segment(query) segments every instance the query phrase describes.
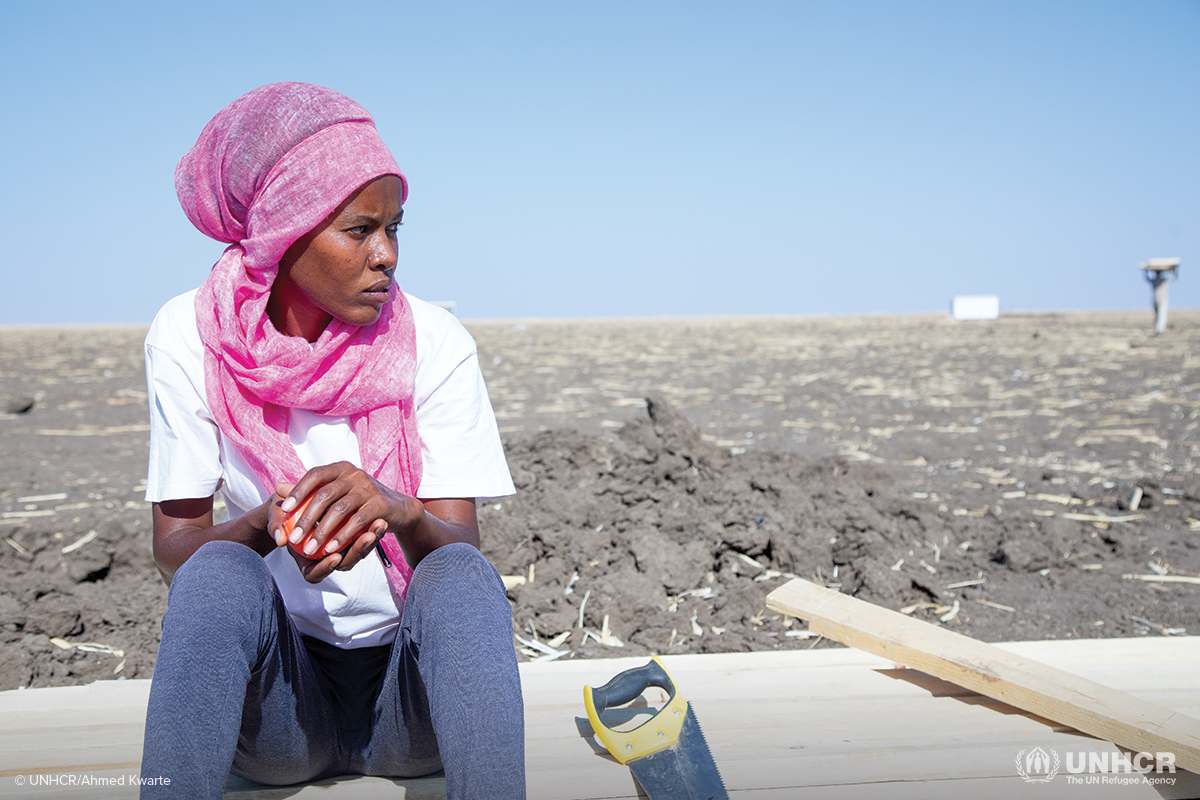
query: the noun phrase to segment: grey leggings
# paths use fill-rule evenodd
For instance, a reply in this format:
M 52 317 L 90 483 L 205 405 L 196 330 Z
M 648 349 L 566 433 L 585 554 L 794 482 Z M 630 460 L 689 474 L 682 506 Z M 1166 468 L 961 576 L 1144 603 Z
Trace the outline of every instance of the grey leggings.
M 523 704 L 512 641 L 511 610 L 498 574 L 476 549 L 464 544 L 446 545 L 427 556 L 414 571 L 395 643 L 381 647 L 345 650 L 297 634 L 267 567 L 255 552 L 237 543 L 211 542 L 201 547 L 174 575 L 150 694 L 142 766 L 143 780 L 170 779 L 170 785 L 143 786 L 142 798 L 220 798 L 228 772 L 267 784 L 289 784 L 347 773 L 408 777 L 445 769 L 448 798 L 521 798 L 525 797 Z

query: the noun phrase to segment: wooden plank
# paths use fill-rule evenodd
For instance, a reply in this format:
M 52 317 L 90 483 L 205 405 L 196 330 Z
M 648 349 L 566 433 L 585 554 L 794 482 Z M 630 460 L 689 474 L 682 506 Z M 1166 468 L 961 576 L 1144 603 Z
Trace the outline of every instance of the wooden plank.
M 415 800 L 419 796 L 426 797 L 430 795 L 418 795 L 408 792 L 405 787 L 392 779 L 358 776 L 343 776 L 291 787 L 277 787 L 265 786 L 241 779 L 231 778 L 227 782 L 224 794 L 225 800 L 305 800 L 406 800 Z M 439 796 L 445 798 L 444 782 Z
M 1200 720 L 1116 690 L 1065 671 L 848 596 L 801 579 L 794 579 L 767 596 L 767 607 L 809 621 L 810 630 L 840 642 L 888 658 L 1046 718 L 1063 723 L 1136 752 L 1174 752 L 1177 766 L 1200 774 Z
M 1036 745 L 1063 756 L 1064 773 L 1036 791 L 1040 798 L 1124 797 L 1157 800 L 1159 793 L 1150 785 L 1068 785 L 1065 754 L 1115 753 L 1109 743 L 1082 737 L 1005 704 L 859 650 L 838 648 L 809 651 L 666 656 L 664 662 L 693 706 L 732 797 L 759 800 L 774 797 L 892 797 L 951 798 L 1033 794 L 1013 768 L 1015 754 Z M 137 796 L 130 786 L 67 792 L 44 786 L 14 786 L 15 775 L 89 773 L 100 777 L 137 774 L 148 681 L 114 681 L 90 686 L 0 693 L 0 767 L 12 770 L 0 779 L 0 796 L 26 798 L 56 796 L 118 800 Z M 647 661 L 633 658 L 522 664 L 521 675 L 525 695 L 528 792 L 530 800 L 591 800 L 639 797 L 629 771 L 606 757 L 588 736 L 581 687 L 601 684 L 619 672 Z M 1160 696 L 1177 705 L 1200 707 L 1200 639 L 1156 639 L 1014 643 L 1001 646 L 1074 668 L 1142 696 Z M 379 782 L 358 778 L 330 787 L 266 787 L 230 780 L 226 797 L 244 800 L 284 797 L 372 797 L 376 791 L 406 789 L 409 800 L 440 800 L 445 797 L 444 779 L 434 777 Z M 128 768 L 103 771 L 92 765 L 128 761 Z M 1184 788 L 1178 797 L 1200 796 L 1200 790 Z

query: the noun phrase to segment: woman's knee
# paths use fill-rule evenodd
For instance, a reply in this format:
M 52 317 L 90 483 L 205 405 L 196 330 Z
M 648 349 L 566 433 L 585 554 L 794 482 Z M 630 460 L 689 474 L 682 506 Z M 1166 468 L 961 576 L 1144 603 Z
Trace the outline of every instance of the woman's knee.
M 475 547 L 463 542 L 441 546 L 426 556 L 415 569 L 409 586 L 406 614 L 436 611 L 439 616 L 460 607 L 472 616 L 479 614 L 511 618 L 511 606 L 507 600 L 503 582 L 493 566 Z
M 258 553 L 239 543 L 224 541 L 212 541 L 201 546 L 176 572 L 172 580 L 169 596 L 169 603 L 188 596 L 190 602 L 197 602 L 201 596 L 209 601 L 220 601 L 240 604 L 267 599 L 274 593 L 274 584 L 269 570 Z
M 455 543 L 442 546 L 427 555 L 413 572 L 412 589 L 420 586 L 426 590 L 436 587 L 457 586 L 467 586 L 493 595 L 497 590 L 502 596 L 504 592 L 503 583 L 495 569 L 476 547 L 465 543 Z
M 168 596 L 168 609 L 163 618 L 163 645 L 195 655 L 197 646 L 228 659 L 233 652 L 244 653 L 248 664 L 255 664 L 278 640 L 279 633 L 287 626 L 287 614 L 268 568 L 256 552 L 238 543 L 219 541 L 204 544 L 175 573 Z

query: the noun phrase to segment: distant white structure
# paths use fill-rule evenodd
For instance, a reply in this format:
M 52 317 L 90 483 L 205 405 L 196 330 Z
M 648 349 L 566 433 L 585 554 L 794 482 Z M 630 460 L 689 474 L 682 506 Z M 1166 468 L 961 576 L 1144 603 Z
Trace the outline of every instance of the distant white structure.
M 1168 284 L 1178 277 L 1178 268 L 1182 259 L 1177 258 L 1153 258 L 1139 264 L 1138 268 L 1144 271 L 1145 277 L 1152 287 L 1154 309 L 1156 322 L 1155 327 L 1156 336 L 1164 334 L 1167 326 L 1168 296 Z
M 974 320 L 995 319 L 999 318 L 999 300 L 997 295 L 971 295 L 969 296 L 954 296 L 952 304 L 952 317 L 956 320 Z
M 428 301 L 433 305 L 444 309 L 448 311 L 453 315 L 456 315 L 456 308 L 457 306 L 456 301 Z

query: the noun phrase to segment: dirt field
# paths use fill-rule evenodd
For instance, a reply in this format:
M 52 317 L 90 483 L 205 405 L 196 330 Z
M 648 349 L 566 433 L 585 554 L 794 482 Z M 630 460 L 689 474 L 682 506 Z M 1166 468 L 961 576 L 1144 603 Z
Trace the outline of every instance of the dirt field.
M 800 575 L 989 641 L 1200 633 L 1200 585 L 1125 576 L 1186 577 L 1200 574 L 1200 358 L 1200 311 L 1174 311 L 1167 336 L 1152 336 L 1150 313 L 1010 315 L 993 322 L 954 323 L 939 315 L 911 316 L 471 323 L 519 491 L 480 510 L 486 553 L 502 573 L 527 579 L 510 590 L 520 649 L 536 655 L 549 648 L 570 657 L 811 647 L 801 627 L 764 610 L 763 597 L 791 575 Z M 149 508 L 142 500 L 148 416 L 138 328 L 0 328 L 0 537 L 0 689 L 150 675 L 167 594 L 151 563 Z

